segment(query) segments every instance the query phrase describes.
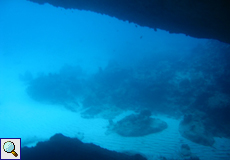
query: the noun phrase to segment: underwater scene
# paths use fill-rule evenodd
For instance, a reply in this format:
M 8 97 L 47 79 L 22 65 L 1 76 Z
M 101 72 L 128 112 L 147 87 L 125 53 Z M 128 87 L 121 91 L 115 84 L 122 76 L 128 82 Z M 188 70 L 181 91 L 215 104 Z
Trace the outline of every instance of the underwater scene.
M 42 5 L 25 0 L 0 0 L 0 130 L 0 138 L 21 138 L 21 159 L 30 160 L 58 160 L 89 160 L 146 160 L 226 160 L 230 159 L 230 45 L 213 39 L 200 39 L 191 37 L 184 34 L 173 34 L 163 30 L 144 27 L 137 24 L 89 11 L 56 7 L 46 3 Z

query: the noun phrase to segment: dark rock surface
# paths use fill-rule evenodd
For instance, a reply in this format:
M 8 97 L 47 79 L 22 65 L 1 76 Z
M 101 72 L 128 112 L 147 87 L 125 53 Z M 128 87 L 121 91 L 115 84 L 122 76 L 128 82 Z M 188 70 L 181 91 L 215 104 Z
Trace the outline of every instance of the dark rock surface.
M 120 135 L 126 137 L 138 137 L 147 135 L 163 131 L 164 130 L 168 127 L 166 122 L 156 118 L 151 118 L 149 114 L 147 114 L 149 113 L 144 111 L 137 115 L 133 114 L 127 116 L 121 120 L 114 124 L 111 121 L 110 124 L 109 129 L 110 129 Z
M 183 33 L 190 36 L 200 38 L 207 38 L 216 39 L 225 42 L 230 43 L 230 1 L 226 0 L 201 0 L 203 1 L 197 0 L 192 1 L 190 0 L 133 0 L 134 1 L 126 0 L 29 0 L 40 4 L 49 3 L 57 7 L 80 9 L 81 10 L 88 10 L 107 15 L 115 17 L 119 19 L 135 23 L 141 26 L 147 26 L 156 30 L 156 28 L 162 29 L 170 32 L 171 33 Z
M 185 115 L 183 120 L 180 124 L 179 129 L 180 134 L 184 137 L 196 143 L 206 146 L 212 146 L 214 143 L 215 142 L 213 136 L 207 129 L 204 122 L 202 121 L 202 117 L 201 119 L 198 114 L 194 115 L 190 115 L 192 114 L 188 115 Z
M 182 144 L 180 149 L 179 153 L 182 159 L 187 160 L 199 160 L 199 157 L 198 157 L 192 153 L 190 148 L 189 145 L 185 144 Z
M 34 147 L 30 148 L 26 147 L 22 148 L 21 153 L 22 160 L 68 160 L 121 160 L 145 160 L 147 159 L 138 154 L 131 156 L 113 151 L 110 151 L 106 149 L 104 149 L 91 143 L 90 144 L 81 142 L 80 140 L 74 138 L 70 138 L 66 137 L 61 134 L 57 134 L 52 137 L 51 137 L 49 141 L 44 142 L 40 142 Z

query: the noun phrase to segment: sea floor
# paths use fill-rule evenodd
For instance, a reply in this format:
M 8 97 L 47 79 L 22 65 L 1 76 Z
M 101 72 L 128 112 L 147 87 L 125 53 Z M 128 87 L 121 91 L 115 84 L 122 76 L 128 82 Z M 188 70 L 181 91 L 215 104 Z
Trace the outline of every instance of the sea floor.
M 29 98 L 29 97 L 25 91 L 25 85 L 13 75 L 9 74 L 1 77 L 0 82 L 1 91 L 0 94 L 0 126 L 1 130 L 0 134 L 0 138 L 22 138 L 22 146 L 34 146 L 39 141 L 43 141 L 47 140 L 56 133 L 61 133 L 66 136 L 78 138 L 84 142 L 89 143 L 93 143 L 107 149 L 122 152 L 131 153 L 140 153 L 150 160 L 157 159 L 161 156 L 163 156 L 169 159 L 184 159 L 180 154 L 180 148 L 182 144 L 187 144 L 191 147 L 191 152 L 202 160 L 210 159 L 215 160 L 223 159 L 224 160 L 230 159 L 230 140 L 223 138 L 215 138 L 216 141 L 213 147 L 203 146 L 192 142 L 182 137 L 181 136 L 178 130 L 180 120 L 173 119 L 163 115 L 156 116 L 168 123 L 168 128 L 162 132 L 141 137 L 124 137 L 112 132 L 107 132 L 107 127 L 109 124 L 108 120 L 101 118 L 86 119 L 81 117 L 80 113 L 76 112 L 71 112 L 62 106 L 43 104 L 36 102 Z M 127 111 L 117 117 L 117 120 L 132 112 Z

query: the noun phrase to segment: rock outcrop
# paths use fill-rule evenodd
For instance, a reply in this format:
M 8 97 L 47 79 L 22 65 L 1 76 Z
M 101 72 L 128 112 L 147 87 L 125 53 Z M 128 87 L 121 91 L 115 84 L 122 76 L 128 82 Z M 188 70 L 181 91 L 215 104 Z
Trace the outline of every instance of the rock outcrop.
M 52 137 L 51 137 L 49 141 L 41 142 L 40 142 L 34 147 L 30 148 L 26 147 L 22 148 L 21 152 L 21 156 L 25 160 L 32 160 L 30 159 L 37 160 L 61 160 L 65 159 L 72 160 L 90 160 L 94 159 L 107 160 L 111 159 L 116 160 L 145 160 L 147 159 L 138 154 L 131 156 L 125 154 L 107 150 L 95 145 L 91 143 L 90 144 L 81 142 L 81 141 L 75 138 L 72 138 L 66 137 L 61 134 L 57 134 Z

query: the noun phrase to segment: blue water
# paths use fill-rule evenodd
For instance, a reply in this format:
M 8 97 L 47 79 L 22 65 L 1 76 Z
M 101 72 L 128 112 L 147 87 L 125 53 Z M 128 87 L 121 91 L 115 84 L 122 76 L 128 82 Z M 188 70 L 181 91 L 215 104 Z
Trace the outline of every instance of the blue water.
M 56 133 L 61 133 L 70 137 L 77 137 L 84 142 L 91 142 L 106 148 L 122 152 L 135 153 L 140 153 L 149 159 L 172 158 L 189 158 L 180 154 L 182 144 L 189 144 L 192 153 L 202 159 L 212 158 L 217 159 L 228 159 L 230 150 L 229 131 L 225 129 L 210 133 L 215 138 L 215 143 L 210 146 L 203 145 L 199 140 L 195 142 L 187 137 L 180 134 L 178 130 L 180 122 L 186 114 L 190 114 L 194 117 L 215 115 L 220 123 L 225 123 L 229 126 L 229 117 L 223 114 L 229 111 L 229 86 L 228 58 L 229 46 L 213 40 L 197 39 L 181 34 L 170 34 L 166 31 L 139 26 L 133 23 L 122 21 L 116 18 L 87 11 L 82 11 L 71 9 L 56 8 L 48 4 L 41 5 L 23 0 L 0 0 L 0 120 L 0 138 L 22 138 L 22 146 L 35 146 L 37 142 L 47 140 Z M 167 122 L 168 128 L 161 132 L 138 137 L 123 137 L 113 131 L 109 130 L 109 121 L 117 122 L 126 116 L 146 109 L 150 110 L 152 118 L 157 117 Z M 208 131 L 217 129 L 204 126 Z M 208 124 L 212 124 L 212 117 Z M 194 127 L 201 127 L 198 123 Z M 200 119 L 192 118 L 196 121 Z

